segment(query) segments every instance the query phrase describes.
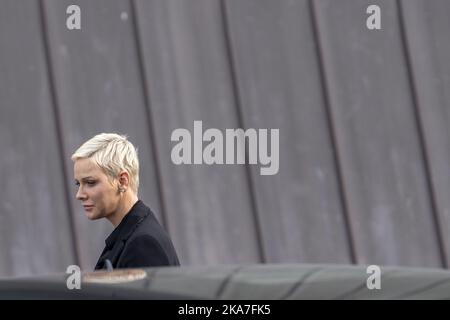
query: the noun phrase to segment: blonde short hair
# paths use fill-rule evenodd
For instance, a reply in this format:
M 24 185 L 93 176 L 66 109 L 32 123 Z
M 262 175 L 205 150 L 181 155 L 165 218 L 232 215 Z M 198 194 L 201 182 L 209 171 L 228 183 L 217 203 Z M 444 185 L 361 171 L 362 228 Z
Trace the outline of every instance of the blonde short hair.
M 129 173 L 129 177 L 130 188 L 137 194 L 139 186 L 139 161 L 138 159 L 137 150 L 130 141 L 128 141 L 126 136 L 113 133 L 101 133 L 90 139 L 80 146 L 70 158 L 74 161 L 84 158 L 88 158 L 92 160 L 111 178 L 116 179 L 121 171 L 125 170 Z

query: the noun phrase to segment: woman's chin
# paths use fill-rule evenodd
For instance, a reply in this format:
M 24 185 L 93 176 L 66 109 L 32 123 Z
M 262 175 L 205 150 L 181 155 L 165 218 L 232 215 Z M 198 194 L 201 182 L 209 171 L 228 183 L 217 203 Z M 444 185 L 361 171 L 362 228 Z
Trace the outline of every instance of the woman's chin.
M 86 215 L 88 219 L 92 220 L 96 220 L 99 219 L 99 218 L 95 211 L 93 210 L 89 211 L 85 211 L 85 215 Z

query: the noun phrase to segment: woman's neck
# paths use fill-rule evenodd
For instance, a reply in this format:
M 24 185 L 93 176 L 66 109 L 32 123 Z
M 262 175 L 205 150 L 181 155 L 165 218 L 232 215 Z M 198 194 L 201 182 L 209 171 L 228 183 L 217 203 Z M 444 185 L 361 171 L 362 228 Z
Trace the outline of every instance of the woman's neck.
M 114 227 L 117 227 L 125 216 L 129 213 L 131 209 L 135 204 L 138 200 L 138 199 L 137 195 L 130 191 L 124 193 L 115 212 L 107 218 L 112 223 Z

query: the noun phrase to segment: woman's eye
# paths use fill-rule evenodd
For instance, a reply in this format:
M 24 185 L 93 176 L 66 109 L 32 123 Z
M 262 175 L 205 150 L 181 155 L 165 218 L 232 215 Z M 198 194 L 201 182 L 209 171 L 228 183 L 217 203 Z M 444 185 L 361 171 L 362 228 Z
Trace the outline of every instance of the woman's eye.
M 77 186 L 80 186 L 80 183 L 79 182 L 75 182 L 76 187 Z
M 91 186 L 95 185 L 96 183 L 96 181 L 88 181 L 87 184 Z

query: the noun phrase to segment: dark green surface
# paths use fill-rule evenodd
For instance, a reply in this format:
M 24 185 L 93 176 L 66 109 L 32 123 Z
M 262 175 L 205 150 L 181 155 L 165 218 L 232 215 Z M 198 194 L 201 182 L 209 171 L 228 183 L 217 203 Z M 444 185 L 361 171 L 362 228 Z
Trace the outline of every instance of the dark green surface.
M 8 279 L 0 280 L 0 299 L 227 299 L 231 300 L 250 299 L 274 300 L 283 299 L 450 299 L 450 271 L 435 269 L 392 267 L 381 267 L 381 289 L 369 290 L 366 285 L 367 277 L 366 266 L 273 264 L 268 265 L 193 267 L 146 269 L 147 277 L 141 280 L 117 284 L 82 283 L 80 290 L 68 290 L 66 286 L 66 275 L 58 274 L 41 277 Z

